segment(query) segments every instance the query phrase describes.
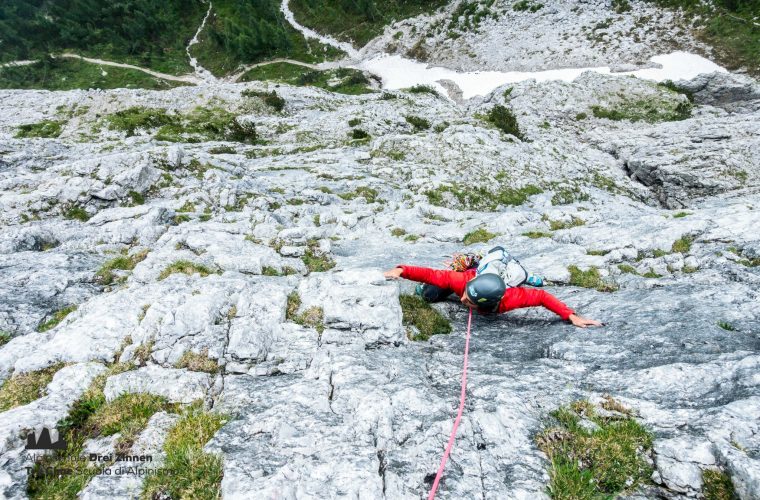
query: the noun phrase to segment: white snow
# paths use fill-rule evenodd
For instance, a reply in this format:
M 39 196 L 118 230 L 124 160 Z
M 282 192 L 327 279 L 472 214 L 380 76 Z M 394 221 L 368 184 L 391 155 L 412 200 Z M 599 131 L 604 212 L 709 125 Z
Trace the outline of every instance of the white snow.
M 530 72 L 502 72 L 492 71 L 458 72 L 442 67 L 435 67 L 396 55 L 382 55 L 362 62 L 352 67 L 369 71 L 379 76 L 382 80 L 382 87 L 388 89 L 398 89 L 420 84 L 425 84 L 433 86 L 446 96 L 446 92 L 438 81 L 445 79 L 455 82 L 462 91 L 465 99 L 478 95 L 485 95 L 500 85 L 533 79 L 537 81 L 557 80 L 572 81 L 585 71 L 593 71 L 605 74 L 612 74 L 609 67 L 572 68 Z M 614 73 L 623 76 L 632 75 L 637 77 L 656 81 L 690 79 L 700 74 L 727 70 L 698 55 L 684 52 L 675 52 L 670 54 L 652 57 L 651 61 L 662 67 L 656 68 L 647 68 L 629 72 Z

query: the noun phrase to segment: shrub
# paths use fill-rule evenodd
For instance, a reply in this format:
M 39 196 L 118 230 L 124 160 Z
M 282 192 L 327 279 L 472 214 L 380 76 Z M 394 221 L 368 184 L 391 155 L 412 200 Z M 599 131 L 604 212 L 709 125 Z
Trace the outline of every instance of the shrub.
M 576 114 L 575 119 L 579 121 L 584 120 L 588 117 L 587 113 L 583 112 L 580 112 Z
M 358 128 L 355 128 L 351 130 L 350 135 L 352 139 L 357 140 L 367 140 L 371 138 L 370 134 L 363 130 Z
M 483 228 L 479 228 L 466 234 L 463 239 L 463 243 L 468 246 L 477 243 L 490 241 L 498 235 L 493 233 L 492 233 Z
M 531 13 L 535 13 L 543 7 L 543 4 L 539 3 L 534 3 L 529 0 L 521 0 L 514 4 L 513 5 L 513 11 L 530 11 Z
M 538 447 L 547 455 L 551 462 L 549 492 L 552 498 L 561 499 L 611 498 L 626 490 L 634 490 L 636 486 L 647 482 L 653 470 L 643 455 L 650 452 L 654 438 L 647 429 L 630 417 L 630 411 L 615 416 L 605 417 L 597 415 L 592 405 L 586 401 L 578 401 L 568 407 L 562 407 L 551 414 L 557 423 L 536 437 Z M 581 425 L 581 417 L 589 420 L 598 426 L 593 430 Z
M 134 205 L 141 205 L 145 203 L 145 199 L 143 195 L 141 193 L 134 191 L 129 191 L 128 194 L 131 200 L 131 204 Z
M 361 119 L 357 118 L 353 118 L 348 121 L 348 125 L 351 127 L 355 127 L 361 123 Z
M 65 218 L 73 220 L 78 220 L 84 222 L 88 221 L 90 217 L 88 213 L 85 209 L 77 205 L 73 205 L 66 209 L 63 214 Z
M 732 324 L 726 321 L 720 321 L 716 324 L 724 330 L 729 331 L 735 331 L 736 329 Z
M 510 134 L 522 140 L 524 138 L 520 131 L 516 117 L 510 109 L 502 105 L 495 105 L 489 112 L 487 116 L 487 120 L 499 129 L 505 133 Z
M 411 124 L 415 132 L 425 130 L 430 128 L 430 122 L 423 118 L 417 116 L 411 115 L 407 115 L 405 118 L 408 123 Z
M 165 109 L 157 108 L 132 107 L 107 116 L 110 130 L 118 130 L 126 132 L 127 137 L 133 136 L 138 129 L 152 129 L 176 123 L 179 119 L 174 115 L 168 115 Z
M 426 93 L 431 94 L 435 96 L 439 96 L 438 91 L 434 87 L 430 85 L 418 84 L 406 89 L 408 92 L 416 94 Z
M 258 91 L 251 89 L 246 89 L 240 94 L 245 97 L 259 97 L 268 106 L 277 112 L 281 112 L 284 108 L 286 103 L 285 99 L 280 96 L 273 90 L 270 92 Z
M 414 326 L 419 332 L 410 337 L 411 340 L 420 341 L 428 340 L 432 335 L 441 334 L 447 334 L 451 332 L 451 326 L 449 321 L 420 297 L 415 295 L 400 295 L 399 300 L 402 310 L 402 323 L 408 327 Z M 408 336 L 412 330 L 408 329 Z

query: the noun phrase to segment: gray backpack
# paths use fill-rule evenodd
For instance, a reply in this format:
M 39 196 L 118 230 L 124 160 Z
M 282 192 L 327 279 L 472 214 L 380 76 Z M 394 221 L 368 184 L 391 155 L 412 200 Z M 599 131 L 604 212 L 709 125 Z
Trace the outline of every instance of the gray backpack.
M 528 282 L 529 274 L 519 261 L 509 254 L 503 247 L 498 246 L 491 249 L 480 261 L 476 273 L 480 275 L 489 273 L 498 275 L 504 282 L 507 287 L 518 287 Z

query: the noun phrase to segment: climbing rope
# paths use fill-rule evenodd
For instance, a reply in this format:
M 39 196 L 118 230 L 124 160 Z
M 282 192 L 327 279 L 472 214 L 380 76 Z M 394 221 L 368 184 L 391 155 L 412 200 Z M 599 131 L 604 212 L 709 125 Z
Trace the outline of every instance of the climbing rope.
M 464 355 L 463 373 L 462 376 L 460 400 L 458 412 L 450 435 L 446 449 L 443 456 L 429 495 L 427 500 L 433 500 L 434 498 L 448 458 L 453 446 L 458 428 L 462 415 L 465 401 L 467 374 L 469 345 L 472 319 L 472 310 L 470 307 L 467 328 Z

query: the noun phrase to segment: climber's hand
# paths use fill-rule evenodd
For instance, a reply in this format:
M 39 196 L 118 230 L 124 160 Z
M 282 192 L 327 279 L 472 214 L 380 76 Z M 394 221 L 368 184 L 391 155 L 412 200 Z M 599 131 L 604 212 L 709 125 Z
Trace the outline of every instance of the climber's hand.
M 603 323 L 595 320 L 582 317 L 575 314 L 571 314 L 568 318 L 573 325 L 577 327 L 584 328 L 591 326 L 603 326 Z
M 389 279 L 394 280 L 399 278 L 403 272 L 403 268 L 397 267 L 390 270 L 384 272 L 383 274 L 386 279 Z

